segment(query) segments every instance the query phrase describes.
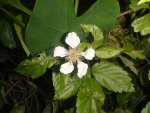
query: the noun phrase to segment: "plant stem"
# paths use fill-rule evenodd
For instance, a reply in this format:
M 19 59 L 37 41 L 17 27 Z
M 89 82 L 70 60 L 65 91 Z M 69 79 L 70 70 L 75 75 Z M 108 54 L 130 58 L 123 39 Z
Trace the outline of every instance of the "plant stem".
M 75 15 L 77 15 L 78 10 L 79 0 L 75 0 Z
M 14 21 L 21 25 L 23 27 L 25 27 L 25 24 L 16 18 L 15 16 L 5 9 L 1 7 L 0 6 L 0 10 L 7 14 L 8 15 L 12 18 L 14 19 Z
M 16 33 L 18 36 L 20 42 L 27 56 L 31 55 L 30 54 L 30 52 L 25 43 L 22 36 L 21 30 L 21 26 L 20 26 L 15 23 L 14 24 L 14 28 L 15 26 Z

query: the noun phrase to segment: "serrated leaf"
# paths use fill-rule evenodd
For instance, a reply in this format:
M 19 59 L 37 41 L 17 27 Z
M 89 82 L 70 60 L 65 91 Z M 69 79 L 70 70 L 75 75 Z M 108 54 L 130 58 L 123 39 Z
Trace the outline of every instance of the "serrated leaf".
M 118 106 L 122 106 L 127 104 L 128 103 L 132 93 L 118 93 L 117 95 L 117 99 L 116 99 L 118 104 L 120 105 Z
M 138 3 L 138 5 L 148 2 L 150 2 L 150 0 L 140 0 Z
M 99 27 L 98 29 L 98 26 L 90 24 L 84 25 L 85 24 L 81 24 L 81 26 L 84 32 L 90 32 L 94 38 L 94 42 L 92 42 L 92 46 L 93 48 L 97 48 L 97 47 L 101 46 L 102 43 L 104 39 L 103 33 Z
M 8 48 L 12 49 L 16 47 L 16 43 L 13 35 L 11 26 L 9 22 L 5 20 L 0 19 L 0 42 L 6 47 L 10 47 Z
M 49 56 L 46 56 L 46 53 L 43 53 L 39 54 L 39 57 L 36 57 L 31 59 L 27 59 L 23 61 L 17 66 L 16 71 L 26 76 L 31 76 L 35 78 L 36 78 L 42 75 L 46 72 L 46 69 L 51 67 L 52 66 L 56 63 L 56 61 L 53 57 Z
M 119 52 L 120 54 L 123 49 L 114 47 L 115 46 L 105 46 L 97 49 L 96 50 L 96 56 L 100 58 L 109 58 L 114 57 L 114 56 L 119 54 Z
M 150 113 L 150 102 L 148 102 L 145 108 L 143 108 L 141 113 Z
M 81 80 L 77 77 L 71 77 L 71 75 L 65 75 L 61 73 L 53 73 L 53 83 L 55 91 L 55 99 L 61 100 L 65 100 L 74 95 L 75 95 L 79 88 L 81 84 Z
M 82 86 L 79 91 L 77 95 L 78 96 L 77 99 L 77 105 L 76 103 L 77 109 L 77 113 L 103 113 L 101 108 L 104 102 L 105 96 L 100 84 L 95 80 L 93 79 L 85 79 L 83 82 Z
M 138 72 L 136 68 L 135 67 L 134 63 L 130 60 L 125 57 L 121 56 L 120 57 L 125 66 L 127 67 L 133 72 L 137 75 L 138 75 Z
M 112 63 L 104 61 L 103 61 L 99 63 L 97 63 L 92 67 L 92 71 L 93 75 L 98 82 L 104 87 L 111 91 L 122 93 L 123 92 L 130 92 L 134 91 L 133 84 L 131 83 L 131 79 L 128 75 L 128 73 L 122 70 L 122 68 Z
M 140 35 L 145 35 L 150 34 L 150 20 L 149 22 L 150 18 L 150 13 L 147 14 L 139 18 L 134 20 L 132 24 L 132 27 L 134 27 L 134 31 L 136 32 L 140 32 L 142 34 Z
M 146 4 L 139 4 L 138 6 L 138 0 L 131 0 L 131 2 L 130 6 L 129 6 L 132 10 L 137 11 L 144 8 L 148 8 L 150 7 Z
M 142 50 L 133 50 L 129 52 L 123 52 L 126 54 L 135 59 L 137 58 L 140 59 L 145 59 L 144 51 Z
M 47 0 L 36 0 L 35 6 L 33 12 L 33 13 L 29 21 L 26 31 L 26 41 L 29 48 L 32 54 L 38 53 L 40 51 L 45 50 L 51 47 L 53 47 L 59 44 L 60 44 L 60 40 L 61 38 L 65 38 L 65 34 L 72 31 L 76 32 L 79 36 L 83 34 L 80 24 L 94 24 L 102 28 L 102 29 L 107 31 L 113 27 L 116 21 L 116 19 L 119 13 L 119 5 L 117 0 L 113 0 L 109 1 L 105 0 L 97 0 L 84 14 L 79 17 L 75 17 L 74 6 L 72 0 L 53 0 L 55 1 Z M 107 7 L 112 7 L 110 8 Z

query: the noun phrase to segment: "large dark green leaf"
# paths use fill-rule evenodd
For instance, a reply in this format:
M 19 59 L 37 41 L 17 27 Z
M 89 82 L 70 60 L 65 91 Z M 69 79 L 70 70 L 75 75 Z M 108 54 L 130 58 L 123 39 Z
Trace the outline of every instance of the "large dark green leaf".
M 32 53 L 33 54 L 38 52 L 49 48 L 55 46 L 60 43 L 60 39 L 63 37 L 64 39 L 65 34 L 71 31 L 75 31 L 78 35 L 82 34 L 82 30 L 80 26 L 80 24 L 93 24 L 97 25 L 104 30 L 106 30 L 110 29 L 114 26 L 116 18 L 119 12 L 119 8 L 118 1 L 116 0 L 97 0 L 88 11 L 81 16 L 79 17 L 75 17 L 74 10 L 74 8 L 72 0 L 53 0 L 55 1 L 49 0 L 36 0 L 36 3 L 26 31 L 26 41 L 29 48 Z
M 16 47 L 16 43 L 13 35 L 12 30 L 10 23 L 5 20 L 1 20 L 0 18 L 0 43 L 1 43 L 5 46 L 11 48 L 11 49 Z
M 81 84 L 81 80 L 79 78 L 75 77 L 71 77 L 71 75 L 65 75 L 61 73 L 53 73 L 53 83 L 55 90 L 55 99 L 64 100 L 65 100 L 74 95 L 75 95 L 75 94 L 78 90 Z
M 105 96 L 101 87 L 101 86 L 96 80 L 92 79 L 85 79 L 83 83 L 81 88 L 80 89 L 78 93 L 77 104 L 77 113 L 103 113 L 101 107 L 102 106 L 104 102 Z
M 41 53 L 40 55 L 39 53 L 39 57 L 36 57 L 31 59 L 27 59 L 23 61 L 17 66 L 16 71 L 26 76 L 31 76 L 36 78 L 42 75 L 46 72 L 46 69 L 51 67 L 52 66 L 56 63 L 56 61 L 53 57 L 49 56 L 45 56 L 47 55 L 45 53 Z
M 121 67 L 118 66 L 112 63 L 108 62 L 107 62 L 101 61 L 103 62 L 97 63 L 95 64 L 92 69 L 92 72 L 96 80 L 103 86 L 109 90 L 116 92 L 120 92 L 120 93 L 124 91 L 125 92 L 130 92 L 134 90 L 133 85 L 131 82 L 131 78 L 128 75 L 128 73 L 122 70 Z

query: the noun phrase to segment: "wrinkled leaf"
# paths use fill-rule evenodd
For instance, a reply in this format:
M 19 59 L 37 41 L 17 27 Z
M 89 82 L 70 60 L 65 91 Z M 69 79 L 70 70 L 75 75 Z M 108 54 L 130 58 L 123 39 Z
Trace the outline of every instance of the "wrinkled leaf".
M 92 47 L 95 48 L 101 46 L 102 43 L 104 39 L 103 33 L 100 28 L 97 27 L 99 26 L 88 24 L 89 25 L 85 25 L 81 24 L 82 29 L 83 27 L 84 32 L 90 32 L 94 38 L 94 42 L 92 43 Z
M 26 41 L 29 48 L 32 54 L 38 53 L 40 51 L 45 50 L 51 47 L 53 47 L 59 44 L 60 44 L 60 39 L 64 39 L 67 33 L 72 31 L 76 32 L 79 36 L 83 33 L 80 24 L 93 24 L 98 26 L 104 30 L 108 30 L 112 28 L 114 26 L 117 16 L 119 12 L 119 8 L 118 1 L 116 0 L 106 1 L 108 0 L 97 0 L 84 14 L 79 17 L 75 16 L 74 8 L 72 0 L 53 0 L 55 1 L 47 0 L 36 0 L 35 6 L 33 12 L 33 13 L 29 21 L 26 31 Z M 107 8 L 110 7 L 112 8 Z
M 150 0 L 140 0 L 138 3 L 138 5 L 141 4 L 148 2 L 150 2 Z
M 64 100 L 65 100 L 74 95 L 75 95 L 79 88 L 81 84 L 81 80 L 77 77 L 71 77 L 71 75 L 65 75 L 61 73 L 53 73 L 53 83 L 55 91 L 55 99 Z
M 14 7 L 24 12 L 29 15 L 31 15 L 31 11 L 24 6 L 22 4 L 20 1 L 21 0 L 0 0 L 0 4 L 3 5 L 9 5 Z
M 134 31 L 136 32 L 140 32 L 142 34 L 140 35 L 145 35 L 150 34 L 150 20 L 149 22 L 150 18 L 150 13 L 147 14 L 139 18 L 134 20 L 132 24 L 132 27 L 134 27 Z
M 111 91 L 122 93 L 123 92 L 130 92 L 134 91 L 133 84 L 131 83 L 131 79 L 128 75 L 128 73 L 122 70 L 122 68 L 112 63 L 103 61 L 99 63 L 97 63 L 92 67 L 92 71 L 93 75 L 98 82 L 104 87 Z
M 141 113 L 150 113 L 150 102 L 148 102 L 145 108 L 143 108 Z
M 142 50 L 133 50 L 129 52 L 123 52 L 126 54 L 135 59 L 137 58 L 140 59 L 145 59 L 144 51 Z
M 114 57 L 114 56 L 119 54 L 119 52 L 120 54 L 123 49 L 114 47 L 115 46 L 105 46 L 97 49 L 96 50 L 96 56 L 100 58 L 109 58 Z
M 125 57 L 121 56 L 120 57 L 125 66 L 127 67 L 133 72 L 137 75 L 138 75 L 138 72 L 133 62 Z
M 46 53 L 42 53 L 38 55 L 40 56 L 38 57 L 36 57 L 31 59 L 27 59 L 23 61 L 17 66 L 16 71 L 26 76 L 31 76 L 36 78 L 42 75 L 46 72 L 46 69 L 51 67 L 52 66 L 56 63 L 56 61 L 53 57 L 49 56 L 46 56 Z
M 79 91 L 77 95 L 78 96 L 77 99 L 77 113 L 102 113 L 101 110 L 101 108 L 104 102 L 105 96 L 100 84 L 95 80 L 93 79 L 85 79 L 83 82 L 82 86 Z
M 0 42 L 6 47 L 10 47 L 8 48 L 12 49 L 16 47 L 16 43 L 13 35 L 12 30 L 10 23 L 5 20 L 1 20 L 0 18 Z
M 132 93 L 118 93 L 117 96 L 117 103 L 120 105 L 118 106 L 122 106 L 128 103 L 130 97 Z

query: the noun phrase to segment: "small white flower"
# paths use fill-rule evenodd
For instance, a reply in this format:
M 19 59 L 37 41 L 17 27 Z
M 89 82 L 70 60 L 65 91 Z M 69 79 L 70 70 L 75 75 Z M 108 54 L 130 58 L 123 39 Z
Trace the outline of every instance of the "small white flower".
M 88 67 L 89 66 L 85 63 L 81 61 L 83 57 L 88 60 L 92 60 L 95 55 L 95 51 L 92 47 L 87 49 L 85 52 L 80 52 L 77 48 L 78 44 L 79 46 L 80 40 L 76 33 L 74 32 L 72 32 L 68 34 L 65 40 L 65 41 L 70 47 L 70 49 L 68 50 L 63 47 L 59 46 L 55 47 L 54 53 L 54 57 L 64 57 L 66 58 L 68 62 L 65 63 L 61 65 L 60 69 L 60 73 L 61 72 L 65 74 L 68 74 L 72 72 L 74 69 L 73 63 L 77 63 L 78 74 L 77 72 L 77 74 L 79 78 L 81 78 L 85 75 L 86 75 Z

